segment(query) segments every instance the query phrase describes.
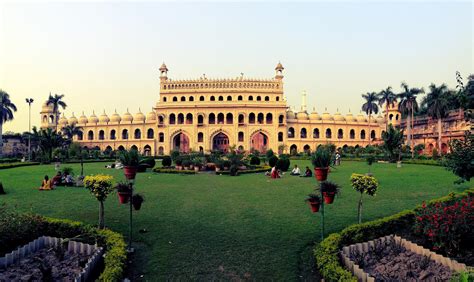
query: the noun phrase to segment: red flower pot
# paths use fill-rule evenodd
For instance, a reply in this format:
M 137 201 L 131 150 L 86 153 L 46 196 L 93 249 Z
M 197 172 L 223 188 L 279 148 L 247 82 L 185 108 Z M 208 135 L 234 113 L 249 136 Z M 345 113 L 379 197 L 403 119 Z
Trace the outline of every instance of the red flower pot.
M 334 192 L 323 192 L 324 200 L 326 204 L 332 204 L 334 202 L 335 194 Z
M 322 168 L 316 167 L 315 169 L 314 167 L 315 176 L 318 181 L 325 181 L 327 178 L 328 173 L 329 169 L 330 168 Z
M 123 170 L 124 172 L 125 177 L 129 180 L 134 180 L 137 173 L 138 167 L 132 166 L 124 166 Z
M 314 213 L 319 211 L 320 203 L 321 202 L 308 202 L 311 208 L 311 211 Z
M 128 193 L 118 192 L 119 201 L 121 204 L 125 204 L 128 203 L 131 195 L 131 193 Z

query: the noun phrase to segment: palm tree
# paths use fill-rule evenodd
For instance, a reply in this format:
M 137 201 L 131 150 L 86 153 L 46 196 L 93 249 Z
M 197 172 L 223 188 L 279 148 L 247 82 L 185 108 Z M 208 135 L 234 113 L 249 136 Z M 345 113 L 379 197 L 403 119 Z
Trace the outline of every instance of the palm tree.
M 55 115 L 55 128 L 57 132 L 59 112 L 59 108 L 60 106 L 63 110 L 64 109 L 68 106 L 67 105 L 63 100 L 64 96 L 62 93 L 61 95 L 55 94 L 53 97 L 50 92 L 50 94 L 49 97 L 46 103 L 49 107 L 49 105 L 53 105 L 53 111 Z
M 64 144 L 64 140 L 62 136 L 55 131 L 50 128 L 37 130 L 37 127 L 33 127 L 32 132 L 28 132 L 27 135 L 30 135 L 32 142 L 36 142 L 43 155 L 48 157 L 49 162 L 52 158 L 52 154 L 54 149 L 60 147 Z
M 386 131 L 388 128 L 388 110 L 389 106 L 394 107 L 395 104 L 397 99 L 396 94 L 392 91 L 392 87 L 390 86 L 385 89 L 382 90 L 377 94 L 377 98 L 379 102 L 380 107 L 384 106 L 385 104 L 385 115 Z
M 368 93 L 366 94 L 362 94 L 362 96 L 365 100 L 365 102 L 362 106 L 362 110 L 368 115 L 369 115 L 369 123 L 368 127 L 369 135 L 368 133 L 369 139 L 369 146 L 371 143 L 371 133 L 370 129 L 371 117 L 372 114 L 377 114 L 379 110 L 377 103 L 378 102 L 377 93 L 373 92 Z
M 0 90 L 0 143 L 0 157 L 4 156 L 3 155 L 3 140 L 2 136 L 3 130 L 3 124 L 6 122 L 13 120 L 14 116 L 13 112 L 16 112 L 17 110 L 16 106 L 11 102 L 9 94 L 1 89 Z
M 399 100 L 399 111 L 407 116 L 407 144 L 412 150 L 412 159 L 414 156 L 414 152 L 412 146 L 412 134 L 413 118 L 414 112 L 418 110 L 418 104 L 416 98 L 417 95 L 424 92 L 423 88 L 409 88 L 408 84 L 402 81 L 401 86 L 403 91 L 397 95 Z
M 74 136 L 77 136 L 81 134 L 83 129 L 81 128 L 83 127 L 79 127 L 74 124 L 71 124 L 66 126 L 61 130 L 63 131 L 63 135 L 66 136 L 67 140 L 68 140 L 68 144 L 71 144 Z M 83 157 L 82 148 L 83 147 L 79 146 L 80 163 L 81 167 L 81 176 L 85 175 L 84 174 Z
M 424 99 L 423 98 L 422 104 L 427 108 L 429 116 L 437 120 L 438 124 L 438 149 L 441 153 L 442 135 L 442 119 L 446 117 L 448 113 L 449 107 L 449 98 L 450 92 L 446 84 L 442 84 L 442 85 L 438 87 L 432 83 L 429 87 L 430 91 Z

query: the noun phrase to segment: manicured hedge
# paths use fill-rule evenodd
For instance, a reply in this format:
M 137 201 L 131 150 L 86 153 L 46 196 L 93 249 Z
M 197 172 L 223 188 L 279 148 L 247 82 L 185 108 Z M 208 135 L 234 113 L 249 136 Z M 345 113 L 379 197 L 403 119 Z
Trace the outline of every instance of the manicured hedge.
M 19 167 L 28 166 L 38 165 L 41 163 L 37 162 L 19 162 L 15 163 L 6 163 L 0 164 L 0 169 L 6 169 Z
M 358 281 L 355 277 L 340 264 L 339 253 L 343 246 L 369 241 L 386 235 L 403 233 L 411 228 L 415 221 L 415 211 L 421 207 L 421 204 L 412 210 L 406 210 L 391 216 L 360 224 L 352 225 L 344 229 L 338 233 L 334 233 L 330 235 L 316 246 L 314 250 L 314 254 L 316 258 L 316 263 L 319 271 L 326 281 Z M 433 205 L 439 202 L 447 202 L 454 201 L 459 198 L 464 197 L 470 194 L 474 194 L 474 187 L 462 193 L 452 193 L 447 196 L 429 201 L 426 205 Z
M 113 159 L 86 159 L 82 161 L 82 163 L 92 163 L 109 162 L 114 162 L 117 160 Z M 71 160 L 67 160 L 61 163 L 75 164 L 73 163 L 81 163 L 81 161 L 82 160 L 78 160 L 75 159 Z M 50 162 L 53 163 L 55 162 Z
M 155 168 L 154 167 L 153 172 L 160 173 L 178 174 L 195 174 L 197 173 L 193 170 L 180 170 L 164 168 Z
M 266 172 L 271 170 L 271 167 L 269 166 L 266 166 L 262 167 L 253 169 L 245 170 L 239 170 L 238 172 L 239 176 L 241 174 L 246 174 L 257 173 Z M 216 174 L 229 175 L 230 175 L 230 171 L 218 171 L 220 172 L 216 172 Z
M 126 244 L 122 235 L 107 229 L 100 230 L 92 226 L 75 221 L 60 219 L 50 218 L 32 214 L 21 214 L 9 211 L 0 208 L 1 215 L 0 222 L 0 256 L 15 249 L 19 246 L 23 245 L 43 235 L 65 238 L 76 238 L 82 242 L 90 244 L 97 244 L 106 249 L 104 261 L 104 269 L 99 279 L 101 281 L 121 281 L 127 257 L 126 248 Z
M 427 165 L 440 166 L 442 165 L 440 161 L 431 159 L 427 160 L 415 159 L 411 160 L 411 159 L 409 160 L 403 160 L 402 163 L 410 164 L 414 164 Z

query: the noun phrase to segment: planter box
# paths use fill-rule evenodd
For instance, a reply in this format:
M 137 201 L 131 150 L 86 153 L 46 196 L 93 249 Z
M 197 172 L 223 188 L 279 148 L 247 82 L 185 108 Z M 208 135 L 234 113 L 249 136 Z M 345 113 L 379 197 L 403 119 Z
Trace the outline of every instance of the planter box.
M 35 240 L 0 258 L 0 269 L 4 269 L 8 270 L 9 267 L 18 263 L 23 259 L 43 249 L 54 247 L 58 247 L 61 243 L 61 238 L 42 236 Z M 68 241 L 67 252 L 75 254 L 85 254 L 90 256 L 82 271 L 74 280 L 76 282 L 89 281 L 91 275 L 99 264 L 103 257 L 104 249 L 95 245 L 91 245 L 73 241 Z
M 376 243 L 383 243 L 391 241 L 401 245 L 407 252 L 411 252 L 422 256 L 428 258 L 432 261 L 442 265 L 448 268 L 453 272 L 461 271 L 467 269 L 465 264 L 458 263 L 457 261 L 447 258 L 402 238 L 394 235 L 391 235 L 383 237 L 363 243 L 354 244 L 349 246 L 345 246 L 340 253 L 342 262 L 349 271 L 360 281 L 376 281 L 374 277 L 371 276 L 360 267 L 354 261 L 350 259 L 351 252 L 357 251 L 362 254 L 367 253 L 373 248 L 375 248 L 376 241 L 379 241 Z

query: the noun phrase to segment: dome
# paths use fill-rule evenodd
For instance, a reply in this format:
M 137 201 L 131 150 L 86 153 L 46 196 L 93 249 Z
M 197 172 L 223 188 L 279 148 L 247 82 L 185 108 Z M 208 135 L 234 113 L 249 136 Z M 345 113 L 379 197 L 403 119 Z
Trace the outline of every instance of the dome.
M 121 118 L 119 114 L 117 114 L 116 110 L 113 115 L 112 113 L 112 115 L 110 119 L 111 122 L 119 123 L 121 122 Z
M 367 121 L 366 117 L 361 113 L 357 116 L 357 121 L 360 122 L 366 123 Z
M 145 116 L 141 111 L 140 109 L 139 112 L 134 115 L 133 120 L 136 122 L 144 122 L 145 120 Z
M 153 111 L 152 111 L 148 113 L 146 117 L 146 120 L 149 121 L 156 121 L 157 117 L 155 112 Z
M 313 108 L 313 112 L 310 114 L 309 118 L 312 120 L 321 120 L 321 116 L 316 112 L 315 108 Z
M 90 117 L 89 116 L 88 123 L 93 123 L 91 124 L 98 123 L 99 119 L 98 118 L 95 114 L 95 112 L 93 112 L 93 113 Z
M 345 119 L 339 112 L 338 110 L 337 112 L 333 117 L 334 120 L 337 121 L 345 121 Z
M 100 123 L 107 123 L 111 120 L 110 119 L 106 113 L 105 114 L 105 109 L 103 113 L 103 114 L 100 115 L 99 120 Z
M 284 68 L 281 63 L 282 62 L 279 62 L 276 67 L 275 70 L 279 71 L 280 70 L 284 70 Z
M 133 120 L 133 116 L 128 112 L 128 108 L 127 111 L 123 116 L 122 118 L 122 122 L 132 122 Z
M 346 116 L 345 118 L 347 122 L 356 122 L 357 120 L 355 116 L 353 116 L 353 115 L 350 111 Z
M 294 113 L 290 108 L 287 112 L 287 119 L 295 119 L 296 117 Z
M 333 120 L 333 117 L 327 112 L 327 108 L 326 110 L 323 114 L 322 116 L 322 120 L 328 121 Z
M 88 121 L 87 117 L 84 115 L 84 111 L 81 116 L 79 118 L 79 123 L 84 124 L 86 124 Z
M 69 118 L 68 123 L 72 125 L 76 124 L 78 123 L 78 119 L 75 117 L 74 113 L 71 114 L 73 115 Z
M 306 120 L 310 117 L 308 117 L 308 113 L 305 111 L 301 111 L 296 114 L 296 118 L 300 120 Z
M 66 125 L 67 125 L 68 121 L 69 120 L 65 117 L 64 113 L 59 120 L 58 123 L 58 124 L 63 126 Z
M 384 117 L 383 117 L 379 114 L 376 118 L 377 123 L 381 123 L 381 124 L 385 123 L 385 121 Z

